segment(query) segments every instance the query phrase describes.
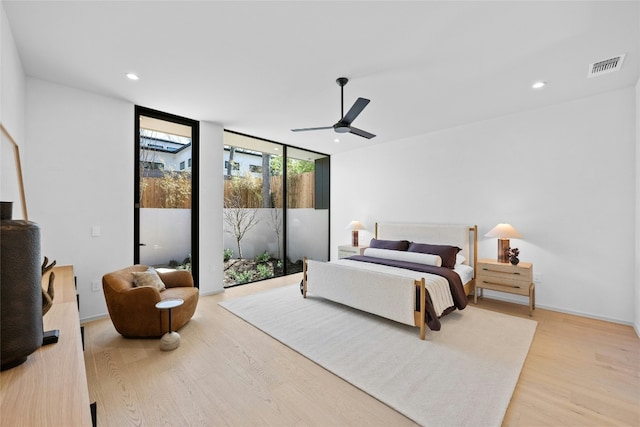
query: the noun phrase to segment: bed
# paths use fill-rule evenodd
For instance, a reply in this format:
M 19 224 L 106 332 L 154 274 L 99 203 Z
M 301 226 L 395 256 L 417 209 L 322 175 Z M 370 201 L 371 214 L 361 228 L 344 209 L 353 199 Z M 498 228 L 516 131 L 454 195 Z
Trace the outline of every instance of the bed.
M 328 262 L 305 259 L 301 287 L 303 297 L 310 295 L 323 298 L 402 323 L 420 328 L 420 339 L 425 339 L 427 326 L 432 330 L 439 330 L 441 317 L 453 311 L 465 309 L 468 296 L 473 290 L 476 273 L 475 269 L 477 258 L 477 226 L 440 224 L 378 223 L 369 247 L 362 254 Z

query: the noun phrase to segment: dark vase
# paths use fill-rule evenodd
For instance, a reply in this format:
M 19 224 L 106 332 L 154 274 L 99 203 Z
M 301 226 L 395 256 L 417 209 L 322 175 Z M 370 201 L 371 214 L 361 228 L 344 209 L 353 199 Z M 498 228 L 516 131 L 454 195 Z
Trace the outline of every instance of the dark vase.
M 28 356 L 41 346 L 43 341 L 42 300 L 42 273 L 40 249 L 40 230 L 37 224 L 29 221 L 5 219 L 4 214 L 1 221 L 0 240 L 0 349 L 1 359 L 0 370 L 8 369 L 19 365 L 27 360 Z
M 517 265 L 519 263 L 519 259 L 515 256 L 511 256 L 510 259 L 510 263 L 513 265 Z

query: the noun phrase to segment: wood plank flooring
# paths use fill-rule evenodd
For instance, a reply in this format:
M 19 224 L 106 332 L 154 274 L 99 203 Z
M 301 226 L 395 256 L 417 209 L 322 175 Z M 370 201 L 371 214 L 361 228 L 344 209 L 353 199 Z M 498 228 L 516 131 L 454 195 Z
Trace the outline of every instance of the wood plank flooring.
M 158 339 L 134 340 L 122 338 L 114 329 L 109 318 L 85 323 L 85 361 L 91 401 L 97 401 L 98 426 L 152 426 L 163 425 L 242 426 L 249 425 L 272 426 L 306 425 L 315 426 L 414 426 L 412 421 L 241 320 L 216 304 L 221 301 L 300 281 L 298 275 L 228 289 L 225 293 L 201 298 L 195 317 L 179 331 L 183 339 L 179 348 L 171 352 L 160 352 Z M 640 341 L 631 327 L 544 310 L 537 309 L 532 317 L 538 321 L 538 329 L 504 421 L 505 426 L 577 425 L 584 426 L 619 425 L 640 426 Z M 478 307 L 528 318 L 528 307 L 483 298 Z

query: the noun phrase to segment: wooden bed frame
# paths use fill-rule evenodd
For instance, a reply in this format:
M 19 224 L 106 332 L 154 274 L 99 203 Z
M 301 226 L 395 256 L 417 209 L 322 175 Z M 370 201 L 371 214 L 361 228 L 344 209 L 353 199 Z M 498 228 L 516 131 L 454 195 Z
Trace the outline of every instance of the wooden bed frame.
M 464 285 L 465 295 L 469 295 L 474 290 L 477 260 L 477 225 L 470 226 L 439 224 L 376 223 L 375 228 L 375 238 L 386 240 L 406 240 L 424 243 L 457 245 L 462 248 L 461 254 L 466 258 L 466 263 L 472 266 L 474 270 L 473 279 Z M 425 303 L 420 303 L 420 311 L 413 310 L 414 327 L 420 327 L 420 339 L 424 340 L 426 336 L 425 310 Z M 306 256 L 303 260 L 303 273 L 302 294 L 306 299 L 307 289 L 307 278 L 308 261 Z M 414 280 L 415 287 L 419 289 L 421 301 L 426 301 L 425 278 Z

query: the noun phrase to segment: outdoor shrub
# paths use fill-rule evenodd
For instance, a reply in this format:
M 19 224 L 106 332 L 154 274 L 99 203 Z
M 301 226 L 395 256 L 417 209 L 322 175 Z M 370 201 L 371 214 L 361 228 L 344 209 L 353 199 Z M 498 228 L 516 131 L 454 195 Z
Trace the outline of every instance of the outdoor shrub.
M 184 204 L 190 199 L 192 189 L 191 184 L 191 177 L 190 173 L 174 171 L 170 169 L 169 171 L 163 171 L 163 175 L 159 182 L 159 185 L 162 189 L 164 193 L 164 202 L 162 207 L 167 208 L 184 208 Z
M 229 248 L 225 248 L 223 251 L 224 262 L 228 261 L 233 257 L 234 253 L 234 251 L 233 250 Z
M 251 271 L 237 272 L 239 271 L 230 271 L 229 274 L 234 281 L 239 284 L 246 283 L 252 280 L 253 274 Z
M 192 271 L 191 264 L 191 254 L 187 254 L 189 255 L 184 259 L 182 264 L 181 265 L 176 268 L 182 270 Z
M 255 261 L 260 264 L 268 262 L 271 258 L 271 256 L 268 251 L 265 251 L 265 252 L 255 257 Z
M 260 279 L 265 279 L 270 278 L 274 275 L 273 274 L 270 268 L 265 264 L 258 264 L 257 267 L 259 278 Z
M 175 268 L 180 264 L 175 260 L 173 259 L 169 261 L 169 267 L 174 268 Z

